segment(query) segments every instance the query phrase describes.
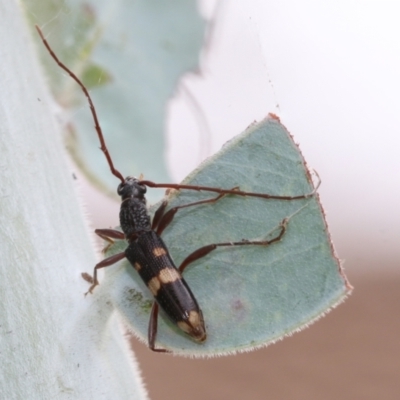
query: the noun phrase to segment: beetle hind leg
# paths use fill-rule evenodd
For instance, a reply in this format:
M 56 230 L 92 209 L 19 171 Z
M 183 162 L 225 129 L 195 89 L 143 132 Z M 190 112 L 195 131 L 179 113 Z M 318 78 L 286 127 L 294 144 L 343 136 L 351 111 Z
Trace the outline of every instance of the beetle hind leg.
M 150 316 L 149 324 L 148 329 L 148 345 L 149 349 L 155 352 L 165 353 L 169 353 L 171 352 L 167 350 L 162 348 L 157 348 L 155 347 L 155 343 L 157 335 L 158 321 L 158 311 L 159 307 L 157 302 L 154 302 L 152 308 Z

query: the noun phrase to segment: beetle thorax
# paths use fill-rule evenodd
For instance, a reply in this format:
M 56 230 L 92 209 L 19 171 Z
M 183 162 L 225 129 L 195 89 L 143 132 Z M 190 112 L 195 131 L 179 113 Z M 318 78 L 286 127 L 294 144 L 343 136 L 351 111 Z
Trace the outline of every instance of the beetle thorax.
M 140 184 L 138 179 L 131 177 L 127 177 L 124 183 L 120 184 L 118 188 L 118 193 L 121 197 L 120 222 L 121 227 L 125 235 L 128 240 L 140 232 L 152 230 L 151 229 L 150 217 L 147 210 L 145 197 L 146 187 Z

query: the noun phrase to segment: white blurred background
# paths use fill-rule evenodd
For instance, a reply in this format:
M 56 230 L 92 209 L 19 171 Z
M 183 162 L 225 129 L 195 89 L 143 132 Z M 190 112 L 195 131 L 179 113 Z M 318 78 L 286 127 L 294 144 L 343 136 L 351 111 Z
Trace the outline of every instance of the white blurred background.
M 400 263 L 400 25 L 400 3 L 395 1 L 372 1 L 342 0 L 335 1 L 255 0 L 240 2 L 227 1 L 218 3 L 208 0 L 204 4 L 204 14 L 217 16 L 209 44 L 204 53 L 200 75 L 185 80 L 185 85 L 196 99 L 210 128 L 211 136 L 199 129 L 199 121 L 183 89 L 171 104 L 169 158 L 173 177 L 178 181 L 194 168 L 205 151 L 215 152 L 230 138 L 244 130 L 252 121 L 262 119 L 270 112 L 278 114 L 298 143 L 310 167 L 318 171 L 322 179 L 320 194 L 339 255 L 347 260 L 347 267 L 377 268 L 394 267 Z

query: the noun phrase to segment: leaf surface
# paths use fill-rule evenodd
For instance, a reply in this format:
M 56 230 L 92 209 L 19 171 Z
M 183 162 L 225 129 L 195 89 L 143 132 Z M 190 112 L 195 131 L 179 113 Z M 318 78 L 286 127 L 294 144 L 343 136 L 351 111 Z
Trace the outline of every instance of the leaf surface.
M 281 241 L 270 246 L 242 246 L 219 248 L 190 265 L 185 271 L 184 276 L 202 308 L 208 334 L 206 343 L 199 345 L 182 333 L 160 313 L 157 346 L 169 349 L 176 353 L 193 356 L 211 356 L 243 351 L 267 345 L 305 327 L 342 301 L 351 290 L 338 260 L 334 255 L 322 209 L 317 195 L 307 199 L 287 201 L 236 196 L 226 196 L 213 205 L 194 206 L 180 210 L 162 235 L 177 266 L 194 250 L 211 243 L 271 238 L 277 236 L 282 219 L 289 218 L 287 230 Z M 244 191 L 286 196 L 295 196 L 313 192 L 310 174 L 302 156 L 286 129 L 273 115 L 266 120 L 252 126 L 224 146 L 220 152 L 207 160 L 183 181 L 188 184 L 228 188 L 239 187 Z M 151 294 L 126 260 L 108 269 L 96 295 L 109 296 L 127 324 L 142 340 L 147 340 L 147 330 L 152 299 Z M 216 196 L 212 193 L 183 190 L 169 195 L 170 207 Z M 124 251 L 127 242 L 120 241 L 113 246 L 110 254 Z

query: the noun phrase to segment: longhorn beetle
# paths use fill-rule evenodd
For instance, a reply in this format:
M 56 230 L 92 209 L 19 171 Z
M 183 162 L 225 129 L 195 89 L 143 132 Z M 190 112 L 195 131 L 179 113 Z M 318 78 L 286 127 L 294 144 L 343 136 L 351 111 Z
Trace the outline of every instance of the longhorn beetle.
M 202 312 L 190 288 L 182 276 L 183 271 L 191 263 L 205 256 L 218 247 L 255 245 L 266 246 L 281 240 L 286 230 L 287 218 L 281 222 L 279 235 L 269 240 L 225 242 L 209 244 L 198 249 L 187 256 L 177 269 L 164 242 L 160 236 L 164 230 L 170 223 L 179 209 L 210 203 L 214 203 L 226 195 L 252 196 L 267 199 L 292 200 L 309 198 L 314 195 L 319 185 L 310 194 L 295 196 L 281 196 L 241 191 L 239 187 L 224 189 L 212 187 L 176 184 L 156 183 L 131 177 L 124 178 L 114 166 L 106 145 L 93 102 L 87 89 L 79 78 L 67 67 L 61 62 L 51 48 L 40 29 L 35 26 L 46 48 L 55 61 L 80 87 L 88 101 L 97 134 L 101 145 L 101 149 L 106 157 L 111 173 L 121 181 L 118 187 L 117 192 L 122 201 L 120 211 L 120 225 L 123 232 L 110 229 L 96 229 L 95 233 L 111 243 L 113 239 L 127 240 L 128 246 L 124 252 L 108 257 L 94 266 L 93 281 L 87 293 L 91 293 L 98 284 L 97 273 L 99 269 L 112 265 L 125 258 L 131 263 L 149 289 L 155 299 L 151 310 L 148 331 L 148 346 L 152 351 L 161 352 L 169 352 L 165 349 L 155 347 L 157 327 L 158 310 L 160 306 L 172 322 L 197 342 L 201 343 L 206 340 L 206 331 Z M 147 187 L 185 190 L 205 191 L 217 193 L 216 197 L 178 206 L 166 211 L 168 203 L 165 199 L 155 213 L 152 222 L 147 209 L 145 195 Z M 83 274 L 83 278 L 87 279 L 87 274 Z

